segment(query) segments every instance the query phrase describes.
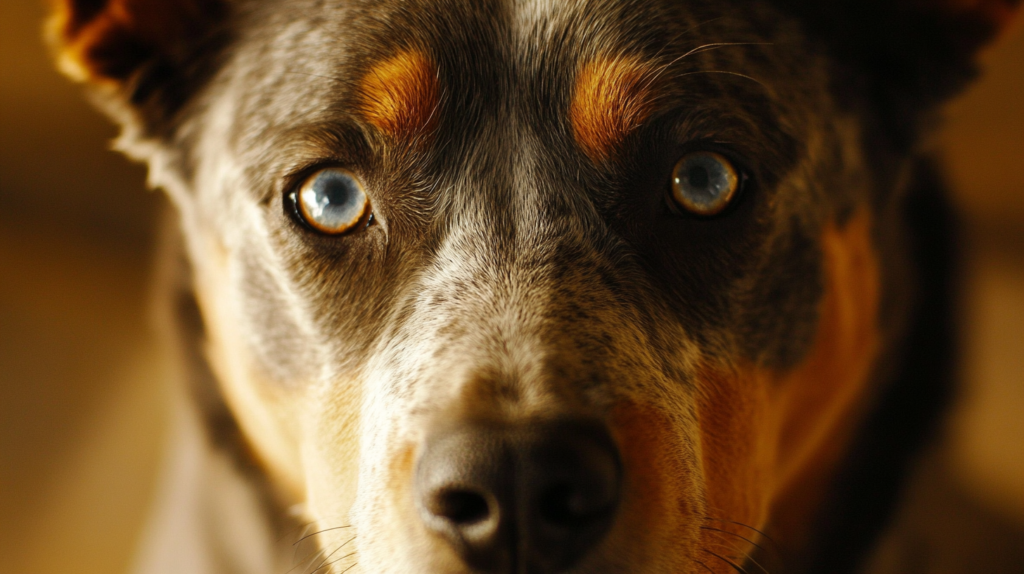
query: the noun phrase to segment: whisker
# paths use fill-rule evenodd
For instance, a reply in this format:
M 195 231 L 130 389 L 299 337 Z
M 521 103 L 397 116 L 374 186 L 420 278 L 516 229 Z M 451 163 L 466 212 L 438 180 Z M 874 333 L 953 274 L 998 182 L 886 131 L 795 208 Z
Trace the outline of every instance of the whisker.
M 299 536 L 303 536 L 312 527 L 315 522 L 306 522 L 299 525 L 280 536 L 276 541 L 277 543 L 281 543 L 284 539 L 301 529 Z M 307 558 L 302 558 L 300 562 L 299 555 L 302 547 L 298 546 L 298 542 L 292 544 L 293 548 L 292 562 L 297 564 L 289 570 L 287 574 L 305 562 Z
M 748 561 L 752 563 L 765 574 L 771 574 L 769 570 L 768 570 L 749 554 L 749 552 L 744 552 L 742 556 L 734 555 L 730 555 L 733 559 L 741 560 L 745 565 Z M 722 541 L 719 544 L 723 550 L 729 550 L 735 552 L 735 549 L 730 547 Z
M 674 36 L 667 42 L 654 54 L 653 58 L 654 60 L 658 59 L 665 50 L 681 38 L 690 32 L 700 27 L 726 17 L 724 15 L 704 21 L 700 22 L 680 32 Z
M 725 562 L 738 572 L 742 574 L 748 574 L 745 569 L 737 565 L 728 559 L 709 550 L 705 548 L 702 548 L 703 551 L 708 553 L 717 558 Z
M 291 568 L 284 574 L 289 574 L 294 571 L 299 567 L 318 559 L 325 551 L 325 549 L 321 549 L 316 552 L 304 558 L 299 561 Z
M 657 68 L 655 72 L 648 77 L 645 82 L 645 87 L 649 86 L 667 70 L 680 61 L 691 55 L 719 49 L 725 47 L 759 45 L 773 45 L 773 43 L 759 42 L 718 42 L 705 44 L 692 49 L 682 55 L 675 58 Z
M 773 43 L 763 42 L 719 42 L 717 43 L 709 43 L 690 50 L 669 64 L 671 64 L 686 57 L 691 55 L 714 50 L 724 47 L 735 46 L 771 45 Z
M 308 574 L 314 574 L 321 569 L 326 567 L 329 568 L 334 564 L 352 556 L 356 554 L 356 552 L 352 552 L 336 559 L 326 564 L 321 565 L 316 569 Z M 351 566 L 344 571 L 346 571 L 352 567 Z
M 293 543 L 293 552 L 292 561 L 297 565 L 288 571 L 290 572 L 295 569 L 299 565 L 306 561 L 303 559 L 300 563 L 299 559 L 299 555 L 301 548 L 298 544 L 299 542 Z M 301 537 L 305 535 L 311 526 L 312 526 L 313 522 L 307 522 L 302 528 L 301 532 L 299 536 Z M 282 536 L 282 541 L 284 537 Z M 281 540 L 278 540 L 279 543 Z
M 347 525 L 345 526 L 341 526 L 328 528 L 317 531 L 306 535 L 301 538 L 292 544 L 293 546 L 298 544 L 303 541 L 311 537 L 330 531 L 343 529 L 347 528 L 351 528 L 351 525 Z
M 682 31 L 677 37 L 684 35 L 698 28 L 716 21 L 726 18 L 726 16 L 719 16 L 698 23 Z
M 325 564 L 327 564 L 331 557 L 343 548 L 356 539 L 356 536 L 352 536 L 351 538 L 336 548 L 331 553 L 324 557 L 318 566 L 309 574 L 313 574 L 323 568 Z
M 340 573 L 340 574 L 344 574 L 353 568 L 359 563 L 357 562 L 355 563 L 354 563 Z
M 760 530 L 749 525 L 731 520 L 708 516 L 704 516 L 705 520 L 711 520 L 719 522 L 727 523 L 746 528 L 758 534 L 768 541 L 775 545 L 777 551 L 777 543 L 769 536 Z
M 701 529 L 714 531 L 716 532 L 730 534 L 739 538 L 755 546 L 763 551 L 767 552 L 767 550 L 746 538 L 736 533 L 725 530 L 718 529 L 710 527 L 702 526 Z M 771 574 L 768 570 L 747 552 L 744 552 L 744 559 L 751 562 L 761 570 L 765 574 Z M 724 540 L 722 543 L 725 544 Z
M 305 531 L 314 523 L 312 522 L 304 522 L 300 523 L 284 532 L 282 535 L 275 539 L 275 543 L 279 543 L 292 534 L 296 531 L 300 530 Z
M 676 77 L 681 77 L 699 74 L 726 74 L 741 77 L 752 81 L 762 86 L 765 90 L 769 90 L 768 86 L 755 78 L 747 75 L 735 72 L 719 70 L 702 70 L 700 71 L 689 72 L 681 74 Z
M 442 94 L 437 98 L 437 100 L 430 113 L 424 122 L 424 125 L 429 125 L 434 118 L 435 114 L 438 112 L 442 102 L 444 98 L 444 93 L 442 90 Z
M 701 561 L 694 558 L 694 562 L 698 564 L 706 570 L 712 574 L 714 574 L 713 570 L 712 570 L 705 564 Z
M 713 531 L 732 535 L 750 544 L 763 551 L 769 551 L 757 543 L 743 536 L 733 532 L 708 526 L 700 526 L 701 529 Z
M 770 572 L 754 558 L 748 553 L 745 554 L 745 559 L 748 560 L 756 566 L 765 574 L 770 574 Z
M 344 545 L 339 546 L 329 554 L 324 557 L 322 561 L 318 564 L 316 568 L 307 574 L 314 574 L 322 568 L 326 564 L 327 564 L 331 557 L 339 551 Z
M 722 19 L 726 18 L 728 16 L 720 16 L 713 18 L 699 22 L 695 24 L 689 28 L 685 29 L 675 36 L 671 41 L 674 41 L 691 32 L 698 28 Z

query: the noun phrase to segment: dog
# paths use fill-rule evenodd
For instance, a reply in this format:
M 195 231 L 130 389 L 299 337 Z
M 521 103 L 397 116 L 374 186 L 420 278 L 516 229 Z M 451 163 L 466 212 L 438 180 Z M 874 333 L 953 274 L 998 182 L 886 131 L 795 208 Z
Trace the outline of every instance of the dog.
M 910 462 L 936 425 L 952 392 L 956 236 L 941 174 L 927 143 L 940 107 L 975 75 L 975 55 L 1009 20 L 1017 1 L 603 0 L 61 0 L 48 29 L 62 71 L 88 85 L 94 100 L 124 129 L 116 147 L 149 166 L 149 183 L 166 191 L 177 213 L 165 249 L 164 284 L 188 391 L 167 476 L 139 564 L 139 572 L 332 572 L 336 574 L 856 572 L 887 522 Z

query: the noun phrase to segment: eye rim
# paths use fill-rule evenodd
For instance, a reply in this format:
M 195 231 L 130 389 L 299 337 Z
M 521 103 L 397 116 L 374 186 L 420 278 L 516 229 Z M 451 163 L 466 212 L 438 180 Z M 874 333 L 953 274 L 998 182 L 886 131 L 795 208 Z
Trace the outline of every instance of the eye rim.
M 672 211 L 680 215 L 685 215 L 701 219 L 710 219 L 725 215 L 730 212 L 739 204 L 739 200 L 748 184 L 748 171 L 728 154 L 714 149 L 699 148 L 685 151 L 673 165 L 671 171 L 666 199 Z M 704 209 L 693 203 L 680 198 L 676 191 L 675 175 L 679 167 L 689 158 L 695 155 L 706 155 L 711 156 L 724 165 L 732 175 L 735 182 L 727 196 L 712 209 Z
M 333 237 L 345 235 L 369 227 L 374 221 L 374 216 L 372 202 L 361 177 L 351 169 L 338 165 L 320 165 L 304 171 L 305 175 L 297 179 L 297 183 L 291 186 L 287 196 L 287 201 L 292 216 L 301 226 L 320 235 Z M 343 173 L 348 176 L 356 183 L 364 198 L 363 209 L 358 218 L 352 220 L 352 224 L 342 229 L 333 229 L 318 224 L 307 212 L 301 199 L 301 193 L 306 186 L 312 184 L 323 173 L 329 171 L 335 171 Z

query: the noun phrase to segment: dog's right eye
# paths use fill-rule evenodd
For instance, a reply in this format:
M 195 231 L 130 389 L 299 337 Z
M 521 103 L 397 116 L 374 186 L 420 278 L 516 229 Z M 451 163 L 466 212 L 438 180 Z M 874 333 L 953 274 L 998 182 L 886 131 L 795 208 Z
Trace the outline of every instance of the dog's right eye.
M 355 175 L 343 169 L 331 167 L 319 170 L 304 181 L 297 191 L 293 191 L 289 197 L 298 216 L 314 230 L 327 234 L 339 234 L 349 231 L 365 221 L 369 213 L 369 201 L 361 183 Z

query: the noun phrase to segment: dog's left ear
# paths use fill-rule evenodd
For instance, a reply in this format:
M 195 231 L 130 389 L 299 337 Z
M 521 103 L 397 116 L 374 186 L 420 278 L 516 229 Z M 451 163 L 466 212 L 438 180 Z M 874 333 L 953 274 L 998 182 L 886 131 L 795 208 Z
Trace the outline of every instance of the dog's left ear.
M 220 24 L 226 15 L 227 8 L 225 0 L 55 0 L 53 14 L 47 26 L 48 38 L 56 53 L 60 69 L 71 78 L 100 89 L 103 93 L 135 106 L 140 105 L 159 89 L 164 100 L 179 95 L 195 79 L 199 60 L 214 52 Z
M 845 65 L 851 87 L 865 92 L 890 114 L 886 121 L 905 124 L 912 129 L 917 117 L 959 92 L 976 74 L 977 52 L 991 42 L 1010 22 L 1022 0 L 775 0 L 776 5 L 802 20 L 806 34 L 828 48 L 834 57 Z

